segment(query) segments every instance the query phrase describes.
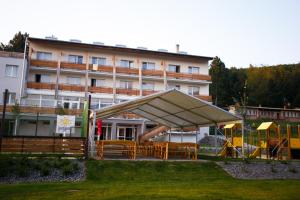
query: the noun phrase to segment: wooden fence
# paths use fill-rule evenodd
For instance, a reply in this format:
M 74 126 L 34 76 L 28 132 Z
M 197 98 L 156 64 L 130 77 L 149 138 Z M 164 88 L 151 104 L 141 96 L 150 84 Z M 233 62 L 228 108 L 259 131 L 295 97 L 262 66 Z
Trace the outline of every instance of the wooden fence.
M 84 156 L 85 142 L 85 138 L 73 137 L 47 137 L 25 136 L 7 136 L 2 138 L 2 141 L 0 149 L 1 152 L 12 153 L 32 153 L 55 154 L 63 154 L 67 156 Z
M 124 140 L 126 141 L 118 140 L 103 140 L 101 141 L 97 141 L 96 144 L 97 155 L 99 159 L 104 159 L 104 157 L 109 158 L 121 158 L 123 157 L 131 159 L 136 159 L 136 151 L 137 147 L 136 146 L 136 142 L 132 141 L 130 141 Z

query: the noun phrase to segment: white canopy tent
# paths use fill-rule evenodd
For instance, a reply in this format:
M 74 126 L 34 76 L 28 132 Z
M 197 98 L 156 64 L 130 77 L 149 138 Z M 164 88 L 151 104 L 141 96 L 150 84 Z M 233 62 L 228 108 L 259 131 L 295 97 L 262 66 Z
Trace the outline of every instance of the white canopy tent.
M 186 94 L 175 89 L 174 89 L 146 96 L 107 107 L 96 111 L 96 119 L 103 119 L 111 117 L 127 111 L 133 113 L 157 123 L 172 128 L 181 128 L 200 127 L 231 123 L 242 120 L 241 118 L 226 111 L 207 102 Z

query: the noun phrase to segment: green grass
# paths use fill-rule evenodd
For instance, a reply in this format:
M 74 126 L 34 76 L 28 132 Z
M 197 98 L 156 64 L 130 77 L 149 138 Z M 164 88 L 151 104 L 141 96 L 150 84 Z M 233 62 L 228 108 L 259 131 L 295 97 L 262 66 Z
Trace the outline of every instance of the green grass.
M 34 200 L 41 199 L 45 200 L 52 199 L 107 199 L 111 200 L 116 199 L 195 199 L 293 199 L 298 199 L 298 190 L 300 185 L 300 181 L 290 180 L 273 180 L 269 181 L 241 180 L 234 179 L 228 175 L 218 166 L 212 162 L 188 162 L 138 161 L 99 161 L 91 160 L 86 163 L 88 171 L 87 180 L 82 182 L 74 183 L 51 183 L 29 184 L 0 185 L 0 199 L 27 199 Z

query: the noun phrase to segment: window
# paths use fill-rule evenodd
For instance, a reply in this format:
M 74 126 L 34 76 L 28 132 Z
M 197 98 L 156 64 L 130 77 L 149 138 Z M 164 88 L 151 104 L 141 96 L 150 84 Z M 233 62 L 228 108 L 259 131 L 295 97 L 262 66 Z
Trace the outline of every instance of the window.
M 103 87 L 104 85 L 104 79 L 96 79 L 92 78 L 91 81 L 91 86 L 94 87 Z
M 199 67 L 195 67 L 189 66 L 188 69 L 188 73 L 191 74 L 199 74 Z
M 129 68 L 133 68 L 133 63 L 135 62 L 128 60 L 121 60 L 120 62 L 120 66 L 123 67 Z
M 50 83 L 50 75 L 42 74 L 43 75 L 39 74 L 35 74 L 35 82 L 40 83 Z
M 145 90 L 154 90 L 154 83 L 144 82 L 142 84 L 142 89 Z
M 180 85 L 174 84 L 168 84 L 168 89 L 174 89 L 174 88 L 178 90 L 180 90 Z
M 38 50 L 37 54 L 37 58 L 36 56 L 37 60 L 52 60 L 52 53 L 46 52 L 39 52 Z
M 132 85 L 133 85 L 131 81 L 120 81 L 120 88 L 127 89 L 132 89 Z
M 106 65 L 106 58 L 96 57 L 92 57 L 91 62 L 91 64 L 102 65 Z
M 15 104 L 16 97 L 16 93 L 8 93 L 6 100 L 7 104 Z M 3 93 L 3 98 L 5 95 L 5 93 Z
M 80 85 L 80 81 L 81 83 L 80 78 L 81 77 L 67 77 L 67 84 L 74 85 Z
M 169 65 L 168 67 L 168 71 L 171 72 L 181 73 L 180 72 L 180 66 L 178 65 Z
M 6 65 L 5 72 L 5 76 L 8 77 L 17 77 L 17 73 L 18 67 L 17 65 Z
M 145 70 L 155 70 L 155 63 L 147 62 L 142 62 L 142 69 Z
M 197 86 L 189 86 L 188 89 L 188 94 L 191 95 L 199 95 L 200 88 Z
M 75 55 L 69 55 L 68 58 L 68 62 L 73 63 L 82 64 L 83 62 L 83 56 Z

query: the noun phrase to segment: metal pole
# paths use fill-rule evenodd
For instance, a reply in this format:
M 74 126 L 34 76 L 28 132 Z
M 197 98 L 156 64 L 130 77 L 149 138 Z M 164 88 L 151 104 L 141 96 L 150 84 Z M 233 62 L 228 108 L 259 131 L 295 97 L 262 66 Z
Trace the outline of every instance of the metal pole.
M 217 156 L 218 155 L 217 142 L 217 124 L 215 124 L 214 132 L 215 140 L 215 155 Z
M 3 106 L 2 121 L 1 125 L 0 138 L 0 150 L 1 152 L 2 142 L 2 138 L 4 134 L 5 130 L 5 118 L 6 108 L 8 93 L 8 89 L 5 89 L 4 97 L 3 102 L 4 102 Z
M 40 112 L 37 112 L 36 121 L 36 127 L 35 132 L 35 136 L 37 136 L 38 127 L 39 113 Z
M 242 157 L 244 158 L 245 157 L 244 146 L 244 121 L 243 119 L 241 123 L 242 133 Z
M 91 100 L 91 96 L 89 93 L 88 100 L 88 108 L 87 123 L 87 134 L 86 138 L 85 151 L 85 159 L 88 159 L 88 153 L 89 147 L 88 149 L 89 143 L 89 131 L 90 115 L 90 108 Z

